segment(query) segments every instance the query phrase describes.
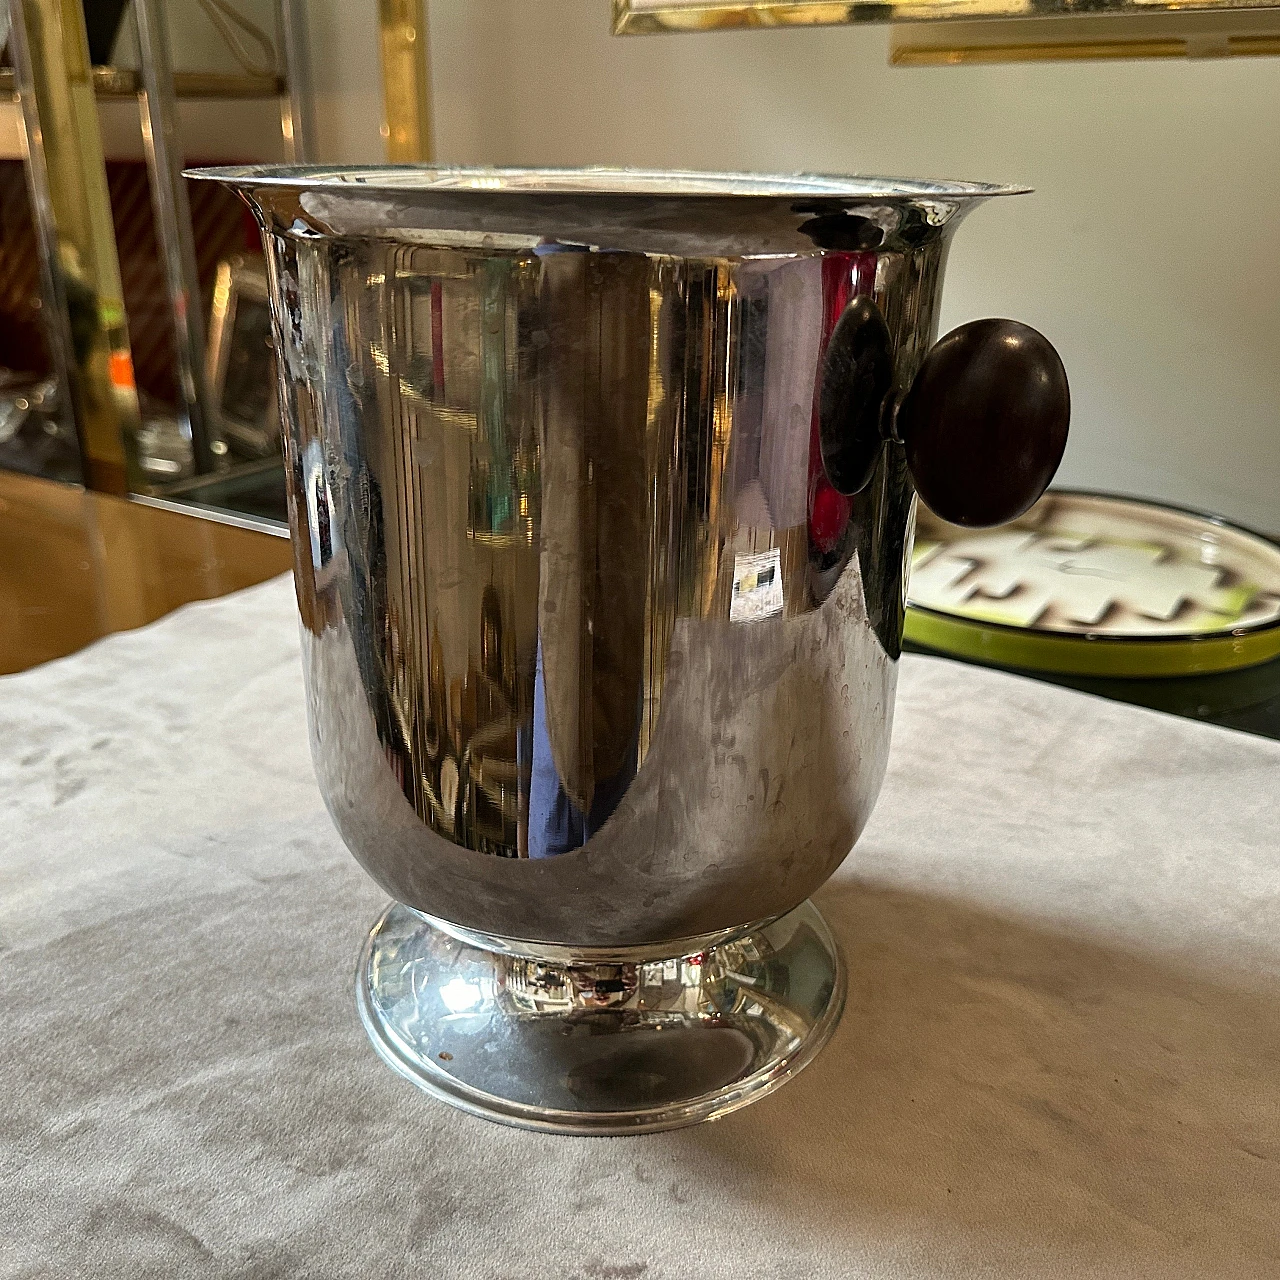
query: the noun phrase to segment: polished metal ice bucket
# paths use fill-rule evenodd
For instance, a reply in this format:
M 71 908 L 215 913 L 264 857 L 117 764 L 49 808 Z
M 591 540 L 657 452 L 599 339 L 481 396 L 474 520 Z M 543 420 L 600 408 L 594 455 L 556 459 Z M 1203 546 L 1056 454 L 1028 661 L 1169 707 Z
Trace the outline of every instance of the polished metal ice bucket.
M 1047 485 L 1065 444 L 1068 393 L 1059 361 L 1040 335 L 1010 322 L 977 322 L 933 347 L 944 258 L 955 225 L 980 200 L 1011 191 L 977 184 L 612 171 L 254 168 L 204 171 L 243 193 L 262 227 L 271 281 L 312 746 L 323 796 L 350 851 L 397 902 L 375 928 L 361 962 L 360 1009 L 382 1055 L 415 1081 L 465 1107 L 521 1125 L 604 1132 L 666 1127 L 720 1113 L 765 1091 L 805 1062 L 833 1028 L 843 996 L 843 975 L 826 927 L 807 901 L 851 850 L 875 802 L 888 752 L 916 489 L 948 520 L 992 524 L 1024 510 Z

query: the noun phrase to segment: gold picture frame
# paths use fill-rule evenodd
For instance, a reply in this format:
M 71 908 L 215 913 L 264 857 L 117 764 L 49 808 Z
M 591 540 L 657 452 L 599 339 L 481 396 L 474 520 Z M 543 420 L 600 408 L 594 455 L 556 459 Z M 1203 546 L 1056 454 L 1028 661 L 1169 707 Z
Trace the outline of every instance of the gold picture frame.
M 911 66 L 996 62 L 1136 58 L 1263 56 L 1280 54 L 1280 8 L 1275 0 L 1086 0 L 1007 0 L 613 0 L 613 34 L 628 35 L 877 23 L 892 24 L 890 58 L 892 65 Z
M 1097 16 L 1203 11 L 1218 12 L 1274 9 L 1276 0 L 1089 0 L 1087 7 L 1078 0 L 613 0 L 613 32 L 618 35 L 721 30 L 728 29 L 899 22 L 1068 17 L 1078 19 Z

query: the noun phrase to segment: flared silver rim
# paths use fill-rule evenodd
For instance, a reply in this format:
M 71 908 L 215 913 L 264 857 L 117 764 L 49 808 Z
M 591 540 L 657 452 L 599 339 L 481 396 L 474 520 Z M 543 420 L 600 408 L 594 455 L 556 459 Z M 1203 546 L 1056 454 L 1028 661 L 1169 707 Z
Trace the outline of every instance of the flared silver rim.
M 403 196 L 410 193 L 446 193 L 531 197 L 628 197 L 648 200 L 731 199 L 799 200 L 821 198 L 884 201 L 923 199 L 977 199 L 1029 193 L 1030 187 L 977 182 L 808 173 L 770 174 L 607 167 L 556 168 L 470 167 L 428 165 L 390 165 L 337 168 L 331 166 L 262 164 L 189 169 L 184 176 L 244 188 L 280 187 L 368 195 Z

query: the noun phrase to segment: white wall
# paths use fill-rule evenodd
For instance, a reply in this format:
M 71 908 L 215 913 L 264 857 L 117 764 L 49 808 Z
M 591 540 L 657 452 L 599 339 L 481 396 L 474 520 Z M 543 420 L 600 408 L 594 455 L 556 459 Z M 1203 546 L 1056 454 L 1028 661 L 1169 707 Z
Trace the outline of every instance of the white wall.
M 905 69 L 889 68 L 883 28 L 825 28 L 616 39 L 609 35 L 607 0 L 429 0 L 437 156 L 446 162 L 589 163 L 903 174 L 1029 182 L 1038 194 L 981 208 L 959 232 L 950 263 L 942 327 L 983 315 L 1010 315 L 1041 328 L 1058 345 L 1072 378 L 1075 420 L 1059 482 L 1150 496 L 1206 508 L 1280 534 L 1280 60 L 1257 59 Z M 375 6 L 329 2 L 312 5 L 322 149 L 326 159 L 353 163 L 381 159 Z
M 372 163 L 384 159 L 380 130 L 382 105 L 376 0 L 307 0 L 305 11 L 312 66 L 319 155 L 335 163 Z M 284 155 L 278 131 L 279 112 L 272 102 L 237 110 L 238 104 L 219 101 L 214 112 L 180 103 L 188 155 L 203 160 L 228 159 L 272 160 Z M 166 0 L 175 70 L 237 74 L 243 70 L 199 0 Z M 274 40 L 276 36 L 276 0 L 233 0 L 235 9 Z M 126 14 L 112 59 L 115 65 L 137 67 L 136 27 L 131 10 Z M 257 43 L 238 32 L 248 53 L 256 60 L 262 56 Z M 114 124 L 113 142 L 125 123 L 136 127 L 136 112 L 127 107 L 133 119 Z M 112 154 L 140 154 L 140 141 L 133 151 L 117 146 Z M 218 124 L 215 114 L 224 117 L 221 131 Z
M 309 0 L 307 8 L 319 159 L 335 163 L 381 163 L 384 159 L 384 145 L 380 130 L 382 119 L 382 95 L 376 0 Z
M 311 52 L 316 123 L 320 156 L 336 163 L 369 163 L 383 160 L 383 143 L 380 133 L 382 107 L 376 0 L 311 0 L 305 7 Z M 227 161 L 280 161 L 285 153 L 279 130 L 279 107 L 272 99 L 241 102 L 230 100 L 183 100 L 177 104 L 186 159 L 194 164 Z M 198 0 L 166 0 L 173 64 L 176 71 L 242 74 L 244 70 Z M 112 101 L 99 104 L 105 151 L 109 158 L 141 158 L 143 154 L 138 112 L 133 102 Z M 233 0 L 238 11 L 274 41 L 276 37 L 275 0 Z M 123 67 L 138 67 L 136 24 L 132 10 L 126 12 L 113 54 L 113 64 Z M 0 112 L 0 155 L 16 154 L 16 112 Z M 242 34 L 243 45 L 255 62 L 263 56 L 257 44 Z
M 620 38 L 609 36 L 607 0 L 429 0 L 438 157 L 454 162 L 585 163 L 882 173 L 1027 182 L 1038 194 L 980 208 L 959 232 L 950 262 L 943 327 L 982 315 L 1009 315 L 1037 326 L 1059 346 L 1072 380 L 1075 411 L 1061 482 L 1140 494 L 1204 507 L 1280 533 L 1280 60 L 1256 59 L 904 69 L 888 68 L 883 28 L 826 28 Z

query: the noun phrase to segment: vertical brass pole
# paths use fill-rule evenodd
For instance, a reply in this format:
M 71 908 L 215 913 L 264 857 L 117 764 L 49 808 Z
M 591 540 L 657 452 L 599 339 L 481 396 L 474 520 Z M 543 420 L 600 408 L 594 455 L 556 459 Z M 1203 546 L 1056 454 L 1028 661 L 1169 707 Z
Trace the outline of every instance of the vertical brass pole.
M 70 400 L 80 441 L 84 479 L 88 487 L 115 493 L 128 492 L 130 477 L 126 463 L 140 421 L 81 0 L 13 0 L 11 37 L 27 155 L 26 169 L 41 250 L 47 331 L 56 373 Z
M 426 0 L 379 0 L 384 109 L 383 136 L 385 140 L 387 159 L 392 162 L 425 162 L 433 158 L 430 109 L 430 75 L 428 53 Z

